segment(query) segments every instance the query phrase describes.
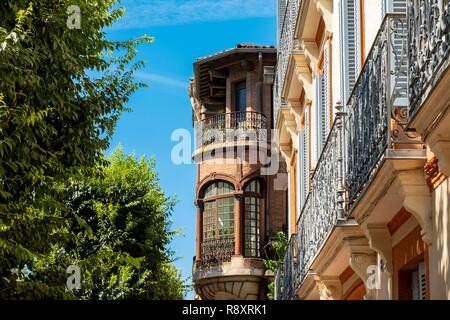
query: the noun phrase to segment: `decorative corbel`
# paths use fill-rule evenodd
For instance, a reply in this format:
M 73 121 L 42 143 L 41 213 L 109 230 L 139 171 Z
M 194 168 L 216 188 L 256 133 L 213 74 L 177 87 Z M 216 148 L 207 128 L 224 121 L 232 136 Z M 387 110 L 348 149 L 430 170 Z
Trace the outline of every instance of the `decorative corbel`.
M 429 144 L 431 150 L 437 158 L 439 162 L 439 169 L 442 173 L 448 177 L 450 177 L 450 139 L 438 136 L 433 139 L 430 139 Z
M 316 287 L 319 292 L 320 300 L 342 300 L 343 292 L 342 284 L 339 277 L 322 277 L 318 275 L 315 275 L 314 278 L 316 285 Z
M 330 33 L 332 33 L 333 29 L 332 30 L 333 24 L 333 1 L 331 0 L 314 0 L 317 10 L 322 17 L 325 23 L 325 30 Z
M 377 288 L 371 281 L 371 277 L 373 276 L 369 271 L 373 268 L 377 268 L 377 256 L 376 252 L 369 247 L 368 241 L 366 237 L 359 237 L 355 238 L 344 239 L 345 243 L 348 248 L 350 253 L 350 257 L 349 262 L 350 266 L 358 277 L 362 280 L 365 286 L 366 290 L 366 294 L 364 297 L 365 300 L 372 300 L 376 299 L 377 295 Z
M 305 92 L 305 97 L 308 101 L 313 99 L 313 90 L 311 69 L 309 65 L 309 61 L 304 53 L 302 54 L 298 54 L 294 56 L 295 62 L 295 71 L 299 80 L 300 84 Z
M 424 172 L 420 169 L 415 170 L 401 171 L 397 173 L 397 179 L 396 181 L 400 195 L 403 199 L 403 207 L 415 217 L 419 223 L 422 229 L 422 239 L 426 244 L 431 245 L 432 241 L 431 196 Z
M 392 245 L 391 235 L 389 231 L 386 224 L 373 224 L 371 225 L 367 225 L 364 229 L 365 234 L 369 240 L 369 244 L 370 248 L 376 251 L 381 257 L 383 261 L 381 268 L 387 271 L 391 276 L 393 273 L 393 268 Z
M 301 129 L 302 117 L 301 119 L 302 109 L 302 105 L 300 101 L 296 100 L 289 100 L 288 105 L 289 105 L 289 109 L 291 113 L 294 118 L 296 125 L 296 130 L 298 133 Z
M 318 46 L 315 40 L 316 39 L 308 39 L 303 41 L 303 45 L 305 53 L 305 59 L 309 66 L 309 68 L 313 73 L 317 73 L 316 66 L 318 65 L 319 57 L 320 54 Z
M 280 144 L 280 152 L 286 164 L 287 173 L 288 171 L 289 173 L 291 159 L 292 155 L 292 149 L 290 144 Z

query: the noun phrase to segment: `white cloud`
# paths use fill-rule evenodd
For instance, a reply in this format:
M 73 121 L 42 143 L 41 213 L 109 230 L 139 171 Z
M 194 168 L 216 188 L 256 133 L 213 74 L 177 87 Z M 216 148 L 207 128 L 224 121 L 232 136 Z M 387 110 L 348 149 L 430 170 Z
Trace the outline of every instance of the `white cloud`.
M 120 29 L 141 28 L 155 26 L 178 25 L 198 22 L 219 21 L 257 17 L 272 17 L 276 15 L 276 0 L 124 0 L 120 3 L 127 11 L 126 15 L 111 28 L 114 29 Z
M 168 86 L 185 89 L 187 90 L 189 85 L 188 84 L 188 83 L 171 77 L 163 75 L 138 71 L 138 72 L 135 73 L 136 77 L 141 80 L 148 80 L 150 85 L 153 83 L 157 83 L 163 85 Z

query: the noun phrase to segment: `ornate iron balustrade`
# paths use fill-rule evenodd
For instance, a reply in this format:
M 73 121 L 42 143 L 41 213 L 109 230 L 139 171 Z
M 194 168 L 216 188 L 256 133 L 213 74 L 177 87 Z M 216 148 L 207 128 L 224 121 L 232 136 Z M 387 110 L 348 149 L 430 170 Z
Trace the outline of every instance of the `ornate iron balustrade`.
M 196 143 L 198 147 L 207 146 L 212 144 L 221 143 L 241 141 L 250 141 L 254 140 L 259 141 L 267 141 L 267 122 L 266 118 L 263 114 L 256 112 L 234 112 L 232 113 L 223 113 L 208 117 L 195 125 L 196 133 Z
M 298 42 L 294 38 L 295 29 L 300 7 L 301 0 L 289 0 L 287 4 L 283 23 L 279 41 L 277 69 L 274 88 L 274 102 L 275 114 L 280 107 L 282 107 L 281 91 L 283 87 L 286 75 L 290 55 L 294 49 L 298 48 Z
M 435 79 L 440 77 L 443 71 L 449 66 L 450 48 L 450 2 L 443 0 L 408 0 L 408 29 L 409 51 L 409 98 L 410 104 L 409 115 L 411 120 L 417 114 L 425 97 L 426 92 Z
M 284 268 L 280 267 L 279 266 L 275 274 L 275 276 L 274 283 L 275 281 L 274 295 L 274 299 L 277 300 L 283 300 L 284 286 L 285 281 L 283 272 Z
M 352 209 L 360 196 L 370 182 L 373 174 L 386 150 L 394 148 L 395 144 L 407 144 L 412 142 L 405 134 L 408 107 L 407 96 L 407 61 L 406 57 L 407 29 L 405 16 L 400 14 L 389 14 L 385 18 L 350 97 L 348 103 L 348 114 L 347 121 L 348 131 L 346 155 L 347 160 L 346 173 L 346 186 L 348 193 L 348 210 Z
M 283 262 L 277 273 L 276 284 L 276 300 L 288 300 L 292 299 L 295 292 L 294 291 L 296 287 L 297 279 L 296 273 L 297 269 L 296 267 L 297 247 L 297 235 L 293 234 L 290 239 L 289 245 L 286 251 Z
M 298 253 L 297 258 L 297 277 L 298 283 L 301 283 L 306 275 L 315 257 L 339 219 L 344 216 L 345 206 L 345 195 L 343 174 L 344 174 L 344 124 L 344 113 L 339 110 L 335 121 L 328 137 L 327 141 L 312 177 L 312 187 L 301 213 L 297 226 L 298 245 L 297 249 Z
M 234 254 L 234 238 L 223 238 L 225 239 L 220 239 L 205 241 L 201 243 L 201 264 L 207 266 L 219 264 L 223 262 L 231 261 L 231 258 Z
M 311 179 L 311 190 L 302 209 L 297 225 L 296 281 L 290 283 L 301 284 L 311 267 L 316 256 L 335 226 L 346 217 L 346 213 L 352 209 L 370 181 L 386 150 L 400 144 L 416 144 L 405 130 L 407 123 L 407 66 L 406 43 L 407 29 L 405 16 L 400 14 L 389 14 L 385 18 L 349 99 L 347 112 L 343 112 L 343 106 L 339 107 L 333 126 Z M 286 285 L 290 278 L 285 266 L 277 272 L 277 296 L 281 299 L 288 297 L 291 289 Z

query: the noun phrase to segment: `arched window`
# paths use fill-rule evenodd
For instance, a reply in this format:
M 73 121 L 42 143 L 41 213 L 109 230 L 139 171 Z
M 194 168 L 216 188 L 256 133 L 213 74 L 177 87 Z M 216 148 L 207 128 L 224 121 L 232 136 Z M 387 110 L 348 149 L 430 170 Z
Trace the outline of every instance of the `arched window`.
M 260 257 L 261 241 L 260 227 L 261 223 L 262 198 L 261 185 L 260 180 L 253 180 L 248 183 L 244 189 L 244 205 L 244 224 L 245 228 L 244 237 L 244 255 L 247 257 Z
M 204 207 L 203 212 L 203 241 L 207 241 L 227 238 L 234 239 L 234 186 L 230 183 L 223 181 L 216 181 L 209 184 L 204 191 L 203 194 Z

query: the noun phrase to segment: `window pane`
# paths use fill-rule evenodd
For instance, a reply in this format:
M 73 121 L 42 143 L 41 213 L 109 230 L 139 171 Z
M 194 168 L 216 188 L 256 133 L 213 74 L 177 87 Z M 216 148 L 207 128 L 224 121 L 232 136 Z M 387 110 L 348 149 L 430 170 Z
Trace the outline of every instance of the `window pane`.
M 247 184 L 244 191 L 248 193 L 260 193 L 260 182 L 258 180 L 254 180 Z
M 244 81 L 237 83 L 235 85 L 235 97 L 236 99 L 235 103 L 235 107 L 236 111 L 241 112 L 245 112 L 246 110 L 247 99 L 246 90 L 246 83 L 247 82 Z
M 231 184 L 227 182 L 223 181 L 218 181 L 212 183 L 206 187 L 205 192 L 204 190 L 203 198 L 208 198 L 220 195 L 232 193 L 234 190 L 234 186 Z
M 215 202 L 205 202 L 204 206 L 203 215 L 203 240 L 205 241 L 215 239 L 215 210 L 216 210 L 215 206 Z
M 251 205 L 245 205 L 245 213 L 244 215 L 245 219 L 244 223 L 245 227 L 245 233 L 244 238 L 245 246 L 244 244 L 245 251 L 245 255 L 249 257 L 260 257 L 260 209 L 261 211 L 260 203 L 260 199 L 255 197 L 245 197 L 245 203 L 251 203 Z
M 217 204 L 219 209 L 219 220 L 221 223 L 219 226 L 219 238 L 234 238 L 234 198 L 224 198 L 217 200 Z

